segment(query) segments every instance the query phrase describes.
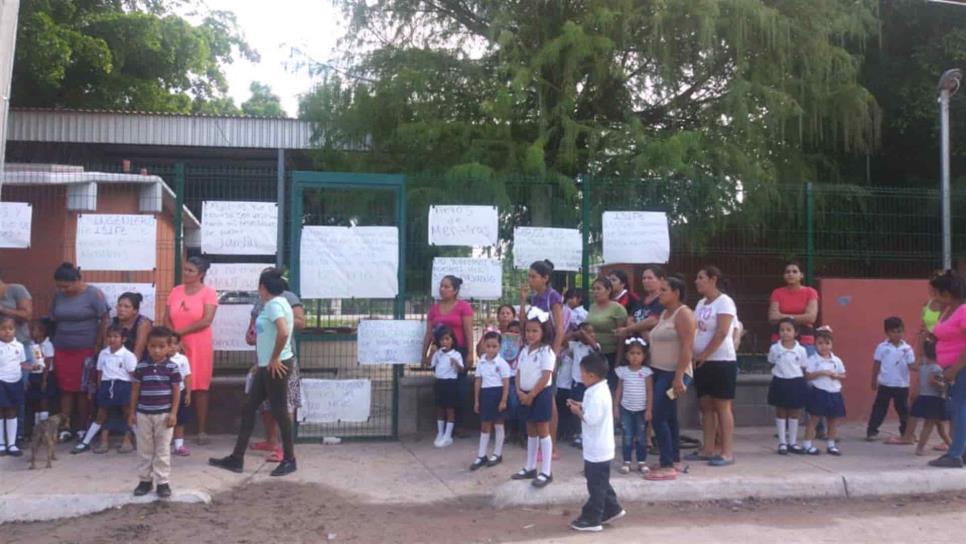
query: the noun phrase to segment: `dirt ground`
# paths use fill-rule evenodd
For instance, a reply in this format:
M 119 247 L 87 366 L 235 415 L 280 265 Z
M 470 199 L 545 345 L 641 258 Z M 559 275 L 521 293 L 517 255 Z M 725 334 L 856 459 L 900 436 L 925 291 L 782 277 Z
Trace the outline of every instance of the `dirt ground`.
M 214 498 L 210 505 L 163 504 L 133 505 L 85 517 L 51 522 L 7 524 L 0 529 L 3 542 L 10 544 L 44 543 L 111 544 L 135 542 L 139 544 L 205 542 L 235 543 L 402 542 L 511 542 L 565 539 L 576 535 L 566 527 L 578 512 L 578 508 L 526 508 L 495 510 L 482 498 L 419 506 L 366 505 L 317 485 L 272 481 L 254 484 Z M 627 505 L 628 516 L 619 522 L 621 532 L 638 529 L 645 536 L 649 525 L 658 523 L 663 531 L 675 525 L 732 526 L 813 527 L 814 514 L 859 520 L 866 516 L 915 519 L 935 512 L 966 511 L 966 492 L 953 496 L 900 497 L 887 499 L 765 502 L 752 500 L 662 505 Z

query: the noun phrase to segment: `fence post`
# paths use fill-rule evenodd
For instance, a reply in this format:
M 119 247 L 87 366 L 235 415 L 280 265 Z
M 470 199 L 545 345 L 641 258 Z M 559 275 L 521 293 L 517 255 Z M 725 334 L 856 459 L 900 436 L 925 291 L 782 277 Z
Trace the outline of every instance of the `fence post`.
M 281 148 L 277 150 L 277 196 L 276 200 L 277 208 L 277 244 L 276 267 L 281 270 L 284 265 L 284 258 L 285 252 L 284 241 L 285 237 L 284 232 L 285 189 L 285 151 Z
M 174 285 L 180 285 L 182 281 L 183 221 L 184 196 L 185 188 L 185 168 L 183 163 L 176 163 L 174 167 L 175 183 L 174 238 Z
M 814 234 L 815 236 L 814 188 L 812 182 L 807 182 L 805 188 L 806 236 L 805 275 L 807 284 L 814 284 L 814 259 L 815 245 Z
M 580 180 L 581 197 L 582 249 L 582 259 L 581 288 L 584 294 L 584 304 L 586 308 L 589 303 L 589 297 L 590 277 L 589 273 L 590 259 L 590 248 L 589 237 L 591 210 L 590 208 L 591 188 L 590 176 L 582 176 Z

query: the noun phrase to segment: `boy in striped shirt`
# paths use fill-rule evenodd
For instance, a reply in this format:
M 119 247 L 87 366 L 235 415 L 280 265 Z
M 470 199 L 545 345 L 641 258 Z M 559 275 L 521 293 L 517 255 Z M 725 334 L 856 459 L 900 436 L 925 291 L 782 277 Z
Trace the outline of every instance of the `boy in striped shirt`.
M 172 496 L 169 482 L 171 462 L 170 444 L 177 419 L 177 412 L 180 401 L 180 383 L 182 379 L 177 364 L 168 359 L 169 341 L 173 334 L 167 327 L 153 327 L 148 335 L 147 342 L 148 358 L 139 362 L 134 373 L 131 397 L 129 424 L 136 427 L 137 443 L 139 459 L 139 483 L 134 492 L 135 497 L 144 495 L 152 490 L 153 482 L 157 481 L 157 494 L 161 499 Z

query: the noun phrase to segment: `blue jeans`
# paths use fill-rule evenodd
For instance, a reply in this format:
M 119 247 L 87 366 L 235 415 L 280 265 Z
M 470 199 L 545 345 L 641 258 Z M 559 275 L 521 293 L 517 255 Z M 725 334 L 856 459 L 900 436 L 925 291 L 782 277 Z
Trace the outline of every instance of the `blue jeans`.
M 950 391 L 950 397 L 949 402 L 951 407 L 952 425 L 952 441 L 950 446 L 946 455 L 952 458 L 961 458 L 966 452 L 966 369 L 962 369 L 957 375 Z
M 655 436 L 657 440 L 660 452 L 660 467 L 665 468 L 672 467 L 675 462 L 680 462 L 680 430 L 677 415 L 677 400 L 668 398 L 665 392 L 673 386 L 675 372 L 657 369 L 653 369 L 653 389 L 654 395 L 652 421 Z
M 623 460 L 626 464 L 632 461 L 632 451 L 636 443 L 636 447 L 637 463 L 643 463 L 646 461 L 647 451 L 647 446 L 645 436 L 645 426 L 644 411 L 635 412 L 619 406 L 619 415 L 623 433 L 622 438 L 622 452 Z

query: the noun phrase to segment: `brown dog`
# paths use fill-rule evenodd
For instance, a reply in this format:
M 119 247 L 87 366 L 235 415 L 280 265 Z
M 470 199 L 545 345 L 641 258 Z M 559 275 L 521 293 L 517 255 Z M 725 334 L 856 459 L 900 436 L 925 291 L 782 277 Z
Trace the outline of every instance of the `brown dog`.
M 42 445 L 46 446 L 47 450 L 47 459 L 46 468 L 52 468 L 51 460 L 56 460 L 55 449 L 57 442 L 57 433 L 60 425 L 61 415 L 52 415 L 46 420 L 40 422 L 34 427 L 31 443 L 31 457 L 29 469 L 35 469 L 35 461 L 38 448 Z

